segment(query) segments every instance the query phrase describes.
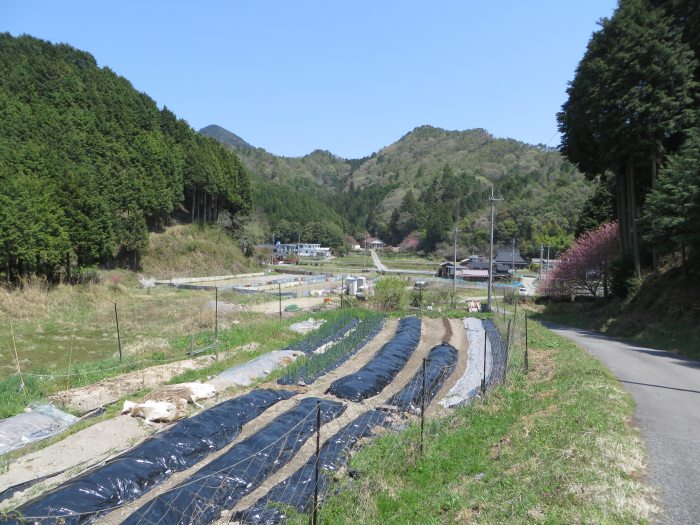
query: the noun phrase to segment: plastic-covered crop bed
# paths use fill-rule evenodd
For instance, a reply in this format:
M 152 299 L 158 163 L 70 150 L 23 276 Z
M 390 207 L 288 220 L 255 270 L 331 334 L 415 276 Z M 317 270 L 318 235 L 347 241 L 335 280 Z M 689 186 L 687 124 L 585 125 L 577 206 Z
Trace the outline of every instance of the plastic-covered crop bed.
M 350 320 L 346 317 L 338 320 L 332 323 L 326 322 L 317 330 L 312 332 L 305 338 L 286 347 L 285 350 L 300 351 L 308 354 L 327 344 L 340 340 L 352 329 L 356 327 L 360 321 L 353 316 Z
M 400 320 L 396 333 L 393 339 L 384 345 L 368 363 L 358 371 L 332 382 L 329 392 L 342 399 L 348 399 L 356 402 L 373 396 L 382 391 L 385 386 L 389 384 L 403 367 L 417 347 L 420 339 L 421 327 L 421 320 L 415 317 L 408 317 Z
M 321 376 L 335 369 L 356 353 L 378 334 L 383 325 L 384 317 L 377 314 L 368 316 L 357 324 L 355 330 L 337 342 L 322 354 L 312 354 L 296 363 L 289 365 L 285 370 L 285 375 L 277 381 L 280 385 L 293 385 L 301 383 L 308 385 L 312 383 Z
M 321 425 L 338 417 L 346 409 L 342 403 L 315 398 L 305 398 L 296 407 L 280 415 L 258 432 L 237 444 L 224 454 L 199 470 L 186 481 L 142 506 L 124 521 L 122 525 L 135 525 L 141 523 L 156 523 L 160 525 L 195 524 L 207 524 L 217 519 L 223 509 L 231 508 L 244 496 L 253 490 L 270 475 L 286 464 L 316 430 L 317 405 L 320 401 Z
M 289 391 L 260 389 L 219 404 L 192 417 L 180 421 L 169 429 L 150 438 L 138 446 L 109 461 L 105 465 L 86 472 L 44 495 L 21 506 L 16 512 L 24 518 L 13 523 L 32 523 L 36 521 L 67 524 L 88 523 L 99 514 L 122 504 L 136 499 L 165 480 L 174 472 L 185 470 L 195 464 L 208 454 L 223 447 L 238 435 L 242 426 L 279 401 L 289 398 L 295 394 Z M 34 520 L 43 516 L 50 516 L 52 521 Z
M 453 372 L 457 362 L 458 352 L 453 346 L 444 343 L 432 348 L 426 359 L 425 366 L 425 377 L 426 403 L 433 399 L 446 380 Z M 408 384 L 400 391 L 386 402 L 390 405 L 394 405 L 403 410 L 415 412 L 419 411 L 423 400 L 423 367 L 421 367 Z
M 493 321 L 489 319 L 482 321 L 490 344 L 492 363 L 491 371 L 487 379 L 487 386 L 490 387 L 494 385 L 501 384 L 505 381 L 508 355 L 508 345 L 506 339 L 502 338 L 499 330 Z
M 313 502 L 316 457 L 314 454 L 306 464 L 289 477 L 274 487 L 251 507 L 234 515 L 234 519 L 243 524 L 261 524 L 270 525 L 285 522 L 285 509 L 293 509 L 299 512 L 310 512 Z M 361 438 L 371 436 L 376 426 L 387 426 L 389 414 L 383 411 L 369 410 L 354 420 L 328 439 L 319 452 L 320 475 L 319 480 L 319 493 L 323 492 L 331 480 L 334 472 L 346 463 L 349 452 Z

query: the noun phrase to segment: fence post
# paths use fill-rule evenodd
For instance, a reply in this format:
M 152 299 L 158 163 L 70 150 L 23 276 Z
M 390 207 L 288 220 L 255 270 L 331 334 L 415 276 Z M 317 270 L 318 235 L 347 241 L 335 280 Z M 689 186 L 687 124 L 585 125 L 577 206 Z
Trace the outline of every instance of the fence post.
M 504 286 L 503 291 L 503 320 L 505 323 L 506 319 L 506 307 L 505 309 L 506 301 L 506 290 Z
M 509 350 L 510 347 L 512 331 L 511 321 L 509 318 L 507 328 L 507 338 L 506 343 Z
M 215 339 L 218 343 L 218 286 L 215 286 Z
M 118 346 L 120 364 L 122 361 L 122 347 L 121 342 L 119 325 L 118 318 L 117 304 L 115 301 L 114 306 L 115 317 L 118 342 Z
M 528 318 L 526 314 L 525 317 L 525 339 L 524 362 L 524 371 L 527 375 L 529 369 L 528 354 Z
M 318 494 L 320 459 L 320 438 L 321 416 L 320 401 L 317 402 L 316 425 L 316 458 L 314 476 L 314 498 L 313 502 L 312 525 L 317 525 L 318 499 Z
M 280 321 L 282 318 L 282 306 L 281 287 L 281 283 L 278 283 L 279 303 L 279 315 Z
M 486 394 L 486 366 L 487 348 L 486 350 L 487 344 L 487 330 L 484 326 L 484 340 L 483 363 L 483 377 L 481 386 L 482 394 Z
M 424 431 L 425 411 L 426 389 L 426 359 L 424 356 L 422 364 L 422 371 L 423 375 L 422 380 L 421 412 L 421 418 L 420 441 L 420 453 L 422 456 L 424 449 Z

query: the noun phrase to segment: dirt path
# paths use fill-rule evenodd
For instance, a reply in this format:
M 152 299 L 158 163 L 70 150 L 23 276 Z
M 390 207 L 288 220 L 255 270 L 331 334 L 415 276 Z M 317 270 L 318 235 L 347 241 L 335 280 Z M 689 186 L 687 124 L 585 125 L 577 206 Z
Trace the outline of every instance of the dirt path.
M 59 442 L 40 450 L 21 457 L 11 462 L 5 472 L 0 475 L 0 490 L 55 473 L 62 473 L 38 483 L 31 487 L 17 493 L 0 506 L 4 510 L 8 510 L 22 503 L 32 496 L 50 489 L 75 476 L 77 471 L 83 471 L 108 459 L 131 447 L 135 443 L 154 433 L 155 428 L 143 424 L 142 419 L 123 417 L 104 421 L 80 431 Z
M 282 299 L 282 311 L 285 307 L 293 304 L 303 310 L 307 310 L 318 306 L 327 305 L 333 305 L 338 302 L 335 298 L 331 303 L 324 303 L 325 297 L 307 297 L 305 298 L 298 298 Z M 274 300 L 272 301 L 246 306 L 246 311 L 269 314 L 279 314 L 279 300 Z
M 295 406 L 302 397 L 323 396 L 333 380 L 356 371 L 367 363 L 382 346 L 394 336 L 397 324 L 397 320 L 388 320 L 379 334 L 374 338 L 354 356 L 334 371 L 322 377 L 309 387 L 299 389 L 299 395 L 275 404 L 252 421 L 243 426 L 241 433 L 228 445 L 222 449 L 209 455 L 202 461 L 187 470 L 175 473 L 164 483 L 150 491 L 139 499 L 111 512 L 96 522 L 102 524 L 118 524 L 143 505 L 171 489 L 178 484 L 188 479 L 202 467 L 226 453 L 235 445 L 257 432 L 279 415 Z M 274 384 L 260 386 L 264 387 L 284 388 Z
M 64 406 L 81 414 L 86 413 L 101 406 L 109 405 L 125 396 L 143 389 L 159 386 L 176 376 L 189 370 L 204 368 L 212 364 L 216 359 L 214 355 L 207 355 L 155 366 L 109 378 L 93 384 L 60 392 L 49 397 L 49 400 L 53 403 Z M 231 357 L 239 351 L 253 348 L 242 348 L 242 347 L 219 353 L 219 359 L 225 359 Z
M 426 415 L 430 417 L 440 416 L 447 413 L 447 409 L 435 401 L 438 401 L 444 398 L 457 381 L 457 380 L 463 376 L 467 368 L 468 351 L 469 343 L 467 335 L 462 319 L 449 319 L 452 332 L 452 336 L 449 343 L 458 350 L 458 360 L 453 372 L 443 385 L 426 411 Z

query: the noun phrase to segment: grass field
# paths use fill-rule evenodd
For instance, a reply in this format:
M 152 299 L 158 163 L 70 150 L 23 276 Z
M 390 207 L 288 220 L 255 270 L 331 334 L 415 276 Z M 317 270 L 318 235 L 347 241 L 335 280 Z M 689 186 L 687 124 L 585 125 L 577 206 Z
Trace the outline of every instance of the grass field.
M 319 521 L 323 523 L 408 524 L 459 523 L 611 523 L 646 523 L 654 509 L 648 489 L 638 481 L 644 472 L 643 448 L 636 432 L 630 427 L 633 403 L 602 365 L 573 344 L 553 334 L 535 323 L 530 323 L 530 374 L 524 375 L 521 370 L 522 358 L 516 355 L 511 361 L 508 386 L 499 389 L 484 400 L 462 408 L 443 418 L 430 421 L 426 428 L 426 451 L 421 456 L 417 448 L 419 428 L 414 424 L 402 433 L 386 435 L 360 451 L 352 460 L 349 469 L 354 476 L 342 478 L 343 490 L 333 493 L 321 508 Z

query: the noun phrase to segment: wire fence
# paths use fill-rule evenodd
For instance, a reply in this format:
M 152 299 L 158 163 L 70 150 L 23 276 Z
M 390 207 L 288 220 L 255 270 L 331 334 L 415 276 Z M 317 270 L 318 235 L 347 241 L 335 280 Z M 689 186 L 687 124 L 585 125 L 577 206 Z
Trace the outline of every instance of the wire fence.
M 378 436 L 413 443 L 408 454 L 404 447 L 394 447 L 396 457 L 381 459 L 396 468 L 408 468 L 430 443 L 426 441 L 425 427 L 436 423 L 425 416 L 427 408 L 454 374 L 459 349 L 443 343 L 431 349 L 411 378 L 399 390 L 393 383 L 368 403 L 347 403 L 327 395 L 322 398 L 306 397 L 253 434 L 227 448 L 223 453 L 186 477 L 185 481 L 164 492 L 145 497 L 135 502 L 122 501 L 91 513 L 76 513 L 59 506 L 40 515 L 19 513 L 1 518 L 0 523 L 88 523 L 96 517 L 113 511 L 124 524 L 245 523 L 318 522 L 318 510 L 321 503 L 345 483 L 352 483 L 352 473 L 347 471 L 347 464 L 360 448 Z M 513 363 L 509 358 L 511 344 L 516 336 L 514 324 L 504 332 L 502 324 L 486 320 L 483 331 L 485 355 L 482 380 L 486 391 L 505 383 Z M 334 345 L 339 345 L 355 334 L 360 342 L 376 329 L 376 319 L 360 325 Z

